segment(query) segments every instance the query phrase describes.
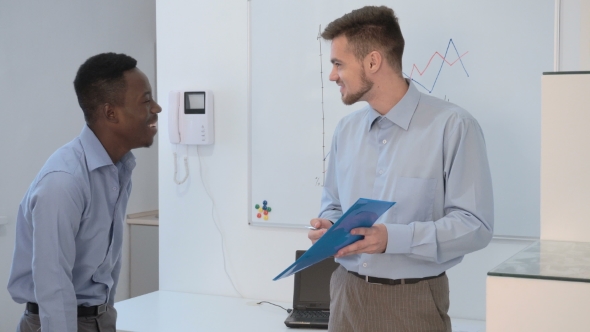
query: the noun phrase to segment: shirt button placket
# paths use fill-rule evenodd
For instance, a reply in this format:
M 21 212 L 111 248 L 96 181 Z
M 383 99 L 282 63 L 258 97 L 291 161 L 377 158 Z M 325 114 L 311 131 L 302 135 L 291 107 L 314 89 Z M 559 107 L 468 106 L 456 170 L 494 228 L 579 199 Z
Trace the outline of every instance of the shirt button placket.
M 383 175 L 384 173 L 384 169 L 382 168 L 378 168 L 377 173 L 379 175 Z M 381 145 L 385 145 L 387 143 L 387 139 L 384 138 L 380 139 L 380 141 Z

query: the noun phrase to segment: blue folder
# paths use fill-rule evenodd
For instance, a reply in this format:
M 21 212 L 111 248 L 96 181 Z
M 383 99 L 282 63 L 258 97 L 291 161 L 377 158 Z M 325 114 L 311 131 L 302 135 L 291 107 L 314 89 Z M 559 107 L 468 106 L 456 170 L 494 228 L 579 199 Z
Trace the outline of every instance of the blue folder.
M 361 235 L 351 235 L 350 231 L 355 228 L 362 227 L 371 227 L 379 217 L 396 203 L 392 202 L 360 198 L 338 219 L 316 243 L 311 246 L 299 259 L 273 279 L 274 281 L 287 277 L 336 254 L 340 249 L 365 237 Z

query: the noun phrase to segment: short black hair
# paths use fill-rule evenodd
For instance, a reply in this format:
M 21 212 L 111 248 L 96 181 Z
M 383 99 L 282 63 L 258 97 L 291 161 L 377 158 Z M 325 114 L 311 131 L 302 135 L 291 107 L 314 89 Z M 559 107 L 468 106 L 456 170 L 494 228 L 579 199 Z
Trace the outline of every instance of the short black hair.
M 87 124 L 93 124 L 96 120 L 96 110 L 101 104 L 108 103 L 120 106 L 124 104 L 124 93 L 126 89 L 126 84 L 124 78 L 124 72 L 136 68 L 137 61 L 133 58 L 125 54 L 107 53 L 102 53 L 91 57 L 84 62 L 78 69 L 74 82 L 74 86 L 77 96 L 79 104 L 83 111 L 85 119 Z
M 402 67 L 402 59 L 405 42 L 401 31 L 397 17 L 392 9 L 384 6 L 365 6 L 365 7 L 355 10 L 331 22 L 320 35 L 326 40 L 331 40 L 344 34 L 357 60 L 362 61 L 366 55 L 375 50 L 382 51 L 386 59 L 390 66 L 401 73 Z

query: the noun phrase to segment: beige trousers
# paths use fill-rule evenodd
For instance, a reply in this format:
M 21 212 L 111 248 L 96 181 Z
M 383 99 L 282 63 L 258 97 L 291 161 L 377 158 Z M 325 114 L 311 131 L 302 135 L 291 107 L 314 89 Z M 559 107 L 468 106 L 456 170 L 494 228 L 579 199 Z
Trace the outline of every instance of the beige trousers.
M 331 276 L 330 291 L 331 298 L 329 332 L 409 332 L 430 331 L 451 332 L 451 322 L 447 313 L 449 308 L 449 294 L 448 279 L 446 275 L 436 278 L 422 281 L 416 284 L 390 285 L 371 284 L 347 272 L 347 270 L 340 265 Z

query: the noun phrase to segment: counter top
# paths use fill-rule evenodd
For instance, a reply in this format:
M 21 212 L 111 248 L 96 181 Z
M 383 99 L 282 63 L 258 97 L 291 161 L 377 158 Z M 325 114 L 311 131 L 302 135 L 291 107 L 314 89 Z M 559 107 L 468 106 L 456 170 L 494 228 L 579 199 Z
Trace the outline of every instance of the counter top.
M 590 243 L 582 242 L 550 241 L 542 240 L 534 243 L 530 246 L 518 253 L 495 268 L 488 272 L 488 276 L 499 276 L 538 279 L 583 282 L 590 282 Z
M 126 220 L 127 224 L 132 225 L 142 225 L 155 226 L 159 226 L 159 210 L 151 210 L 153 211 L 139 212 L 141 213 L 128 214 Z

